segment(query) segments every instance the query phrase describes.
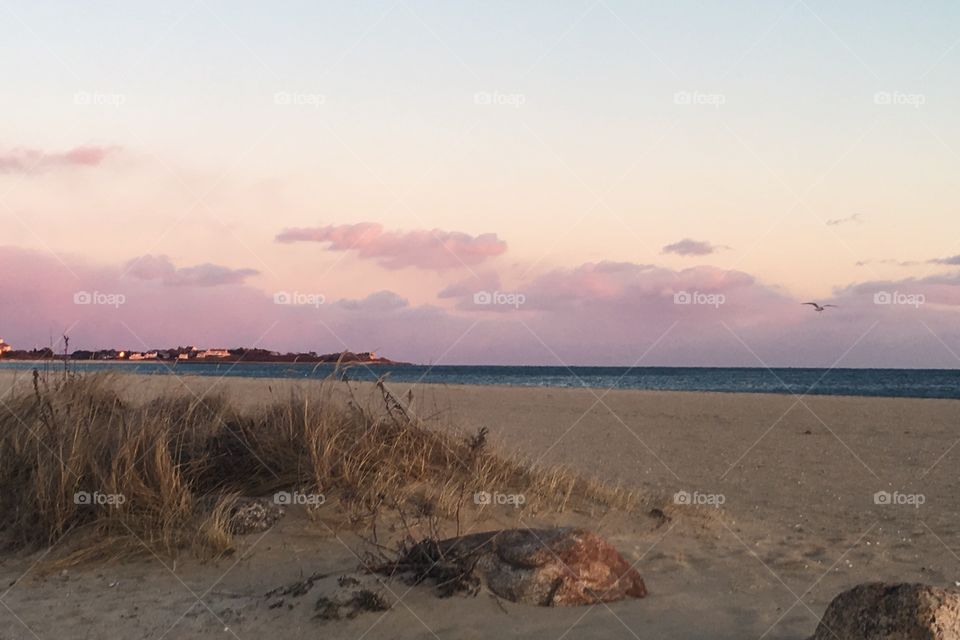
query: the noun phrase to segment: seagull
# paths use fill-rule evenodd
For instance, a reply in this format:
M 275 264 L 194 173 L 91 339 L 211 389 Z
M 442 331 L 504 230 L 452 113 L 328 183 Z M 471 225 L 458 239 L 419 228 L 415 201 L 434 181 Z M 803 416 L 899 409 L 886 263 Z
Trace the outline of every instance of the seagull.
M 806 302 L 800 304 L 804 305 L 808 305 L 813 306 L 816 312 L 821 313 L 827 308 L 836 308 L 838 305 L 829 304 L 821 305 L 815 302 Z

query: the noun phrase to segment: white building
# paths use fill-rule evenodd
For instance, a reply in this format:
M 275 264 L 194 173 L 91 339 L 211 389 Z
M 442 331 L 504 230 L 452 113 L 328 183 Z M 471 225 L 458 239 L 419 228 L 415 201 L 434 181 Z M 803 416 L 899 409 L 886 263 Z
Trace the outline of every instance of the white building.
M 12 346 L 8 344 L 1 338 L 0 339 L 0 354 L 5 353 L 12 351 Z
M 224 358 L 230 356 L 229 350 L 225 349 L 208 349 L 198 353 L 196 358 Z

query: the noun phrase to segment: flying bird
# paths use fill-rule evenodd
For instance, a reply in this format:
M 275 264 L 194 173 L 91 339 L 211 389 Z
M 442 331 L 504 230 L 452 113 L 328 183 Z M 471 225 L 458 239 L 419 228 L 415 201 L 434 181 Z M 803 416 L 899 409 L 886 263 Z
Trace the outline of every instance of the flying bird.
M 809 305 L 814 307 L 815 311 L 819 313 L 823 312 L 827 308 L 836 308 L 838 305 L 829 304 L 821 305 L 815 302 L 806 302 L 800 304 L 805 305 Z

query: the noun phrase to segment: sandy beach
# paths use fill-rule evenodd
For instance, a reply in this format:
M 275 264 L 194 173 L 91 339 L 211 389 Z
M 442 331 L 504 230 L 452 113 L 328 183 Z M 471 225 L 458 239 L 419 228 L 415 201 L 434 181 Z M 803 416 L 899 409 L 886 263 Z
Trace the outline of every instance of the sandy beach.
M 960 218 L 956 211 L 960 150 L 960 2 L 705 1 L 454 2 L 391 0 L 352 2 L 72 2 L 41 0 L 0 6 L 5 55 L 0 183 L 0 640 L 448 640 L 705 640 L 960 640 Z
M 45 552 L 3 556 L 0 638 L 209 638 L 213 637 L 448 638 L 522 637 L 527 638 L 807 638 L 833 596 L 854 584 L 873 580 L 918 581 L 949 587 L 960 581 L 960 505 L 956 473 L 959 401 L 870 398 L 458 386 L 390 385 L 399 398 L 412 393 L 411 410 L 466 431 L 489 427 L 496 446 L 542 465 L 560 465 L 641 491 L 651 510 L 686 501 L 702 505 L 664 520 L 642 515 L 492 511 L 480 527 L 558 524 L 584 526 L 600 532 L 640 571 L 650 591 L 646 598 L 590 607 L 542 608 L 503 602 L 486 595 L 437 599 L 428 588 L 388 580 L 384 588 L 392 609 L 334 622 L 314 620 L 316 597 L 336 589 L 338 576 L 357 572 L 357 535 L 339 522 L 334 504 L 325 506 L 323 518 L 311 520 L 294 506 L 273 530 L 245 537 L 240 554 L 215 562 L 154 557 L 52 573 L 43 571 Z M 118 376 L 112 384 L 138 401 L 174 391 L 197 399 L 221 394 L 241 406 L 255 406 L 319 383 L 282 380 L 157 376 Z M 322 574 L 308 594 L 278 604 L 266 592 L 314 573 Z M 5 372 L 0 377 L 0 393 L 5 401 L 30 381 Z M 376 393 L 371 384 L 353 383 L 358 398 Z

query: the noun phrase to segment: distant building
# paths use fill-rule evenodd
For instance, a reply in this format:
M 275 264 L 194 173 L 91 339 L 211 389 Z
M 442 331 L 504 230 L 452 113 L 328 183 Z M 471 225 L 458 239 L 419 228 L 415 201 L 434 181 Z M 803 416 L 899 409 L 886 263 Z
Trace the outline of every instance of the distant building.
M 187 353 L 179 353 L 177 356 L 177 360 L 189 360 L 191 354 Z
M 207 349 L 207 350 L 199 352 L 196 357 L 199 358 L 223 358 L 230 357 L 230 352 L 226 349 Z
M 0 354 L 6 353 L 12 351 L 12 346 L 7 343 L 0 337 Z

